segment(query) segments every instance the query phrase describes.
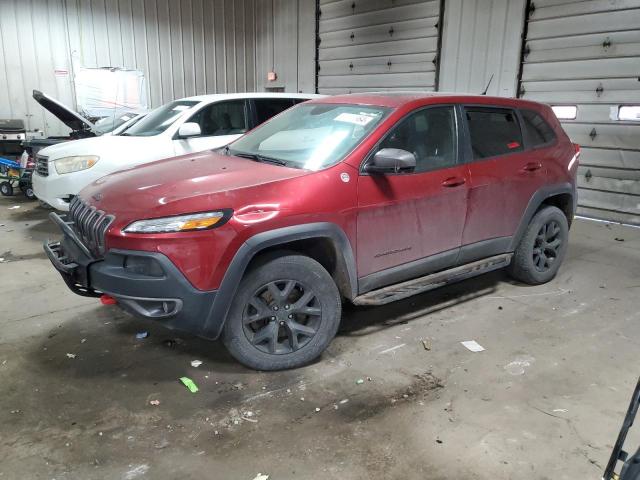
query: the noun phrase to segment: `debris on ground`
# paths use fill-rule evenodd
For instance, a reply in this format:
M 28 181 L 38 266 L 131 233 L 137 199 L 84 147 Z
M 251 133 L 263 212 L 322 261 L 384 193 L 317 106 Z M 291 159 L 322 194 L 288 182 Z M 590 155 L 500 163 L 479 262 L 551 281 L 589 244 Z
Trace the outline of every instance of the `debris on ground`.
M 261 474 L 263 473 L 258 473 L 254 479 L 252 480 L 267 480 L 269 479 L 269 475 Z
M 188 388 L 191 393 L 197 393 L 199 389 L 193 380 L 187 377 L 181 377 L 179 380 Z
M 199 360 L 194 360 L 192 361 L 191 362 L 191 366 L 196 368 L 200 366 L 203 362 Z
M 4 263 L 5 262 L 5 258 L 4 257 L 0 257 L 0 263 Z
M 158 400 L 151 400 L 149 403 L 151 404 L 149 405 L 156 406 L 160 405 L 160 401 Z
M 565 413 L 569 411 L 566 409 L 554 409 L 553 412 L 556 413 Z
M 345 404 L 349 402 L 349 399 L 344 399 L 340 401 L 339 404 Z
M 86 342 L 88 340 L 86 338 L 82 338 L 80 343 L 82 344 Z
M 318 407 L 316 407 L 315 410 L 316 413 L 321 411 L 322 410 Z
M 623 242 L 625 241 L 624 238 L 615 237 L 614 240 L 619 242 Z
M 397 345 L 393 347 L 386 349 L 378 353 L 383 354 L 384 354 L 392 352 L 396 350 L 405 346 L 406 346 L 406 343 L 402 343 L 404 344 Z
M 515 376 L 524 375 L 526 368 L 531 366 L 535 362 L 535 358 L 527 355 L 517 357 L 503 368 L 510 374 Z
M 361 379 L 357 379 L 355 383 L 358 385 L 360 385 L 364 383 L 364 380 L 360 378 Z
M 423 339 L 421 342 L 425 350 L 430 351 L 432 347 L 431 339 Z
M 15 205 L 7 208 L 10 210 L 12 210 L 22 208 L 18 205 Z
M 136 333 L 136 339 L 143 339 L 148 337 L 149 335 L 150 334 L 146 331 L 144 331 Z
M 500 304 L 498 307 L 498 310 L 503 310 L 503 308 Z
M 73 353 L 66 353 L 66 356 L 71 359 L 75 359 L 77 355 Z
M 481 352 L 485 350 L 485 348 L 483 347 L 474 340 L 471 340 L 467 341 L 462 341 L 461 344 L 469 350 L 474 353 Z

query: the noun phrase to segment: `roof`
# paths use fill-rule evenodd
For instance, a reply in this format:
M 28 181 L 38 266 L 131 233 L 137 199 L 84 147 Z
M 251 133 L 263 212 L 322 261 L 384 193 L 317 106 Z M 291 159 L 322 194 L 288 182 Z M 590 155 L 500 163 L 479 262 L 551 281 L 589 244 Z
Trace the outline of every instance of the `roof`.
M 234 99 L 257 98 L 289 98 L 314 99 L 323 98 L 324 95 L 300 93 L 262 92 L 243 92 L 241 93 L 213 94 L 207 95 L 201 95 L 184 98 L 180 100 L 189 100 L 201 102 L 208 102 Z
M 396 108 L 415 101 L 425 101 L 424 103 L 463 103 L 486 104 L 513 106 L 535 103 L 519 99 L 472 94 L 447 92 L 429 92 L 411 91 L 401 92 L 397 91 L 395 92 L 371 92 L 337 95 L 316 100 L 313 102 L 324 103 L 342 103 L 381 106 L 385 107 Z M 432 100 L 428 102 L 424 100 Z

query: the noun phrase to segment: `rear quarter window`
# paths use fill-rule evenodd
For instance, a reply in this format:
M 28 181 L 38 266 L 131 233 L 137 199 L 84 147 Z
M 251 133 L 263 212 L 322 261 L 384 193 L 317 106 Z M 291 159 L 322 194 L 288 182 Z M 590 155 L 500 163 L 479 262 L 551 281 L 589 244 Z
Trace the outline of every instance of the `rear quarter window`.
M 552 143 L 556 138 L 555 132 L 549 124 L 536 112 L 529 110 L 521 110 L 521 113 L 523 121 L 523 126 L 527 133 L 528 139 L 530 146 L 534 148 L 546 145 Z
M 464 107 L 468 124 L 474 160 L 487 158 L 523 151 L 521 128 L 514 110 L 490 107 Z

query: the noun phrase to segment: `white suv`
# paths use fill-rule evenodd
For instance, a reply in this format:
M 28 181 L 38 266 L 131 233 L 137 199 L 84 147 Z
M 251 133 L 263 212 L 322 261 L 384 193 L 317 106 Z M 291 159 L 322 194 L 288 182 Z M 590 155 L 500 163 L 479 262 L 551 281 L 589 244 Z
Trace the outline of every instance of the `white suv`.
M 34 192 L 38 199 L 59 210 L 67 211 L 71 199 L 83 188 L 104 175 L 145 163 L 194 152 L 223 147 L 264 121 L 296 104 L 322 95 L 275 93 L 239 93 L 198 96 L 177 100 L 160 107 L 150 113 L 119 135 L 94 137 L 53 145 L 38 151 L 33 179 Z

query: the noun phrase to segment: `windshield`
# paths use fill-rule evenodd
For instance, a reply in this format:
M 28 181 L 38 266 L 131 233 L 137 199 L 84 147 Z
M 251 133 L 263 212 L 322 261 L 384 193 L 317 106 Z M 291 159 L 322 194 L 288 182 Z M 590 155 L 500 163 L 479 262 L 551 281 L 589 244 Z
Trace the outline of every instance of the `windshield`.
M 228 150 L 231 155 L 251 155 L 260 158 L 275 160 L 289 167 L 313 170 L 319 170 L 337 163 L 368 135 L 388 112 L 389 108 L 342 104 L 301 104 L 284 112 L 233 143 Z
M 97 121 L 94 125 L 94 129 L 99 135 L 104 134 L 112 131 L 116 129 L 125 123 L 133 118 L 139 114 L 132 112 L 128 112 L 120 115 L 105 117 Z
M 165 105 L 155 110 L 126 131 L 123 135 L 132 136 L 154 136 L 162 133 L 177 120 L 178 117 L 191 108 L 200 102 L 195 101 L 183 100 L 178 100 Z

